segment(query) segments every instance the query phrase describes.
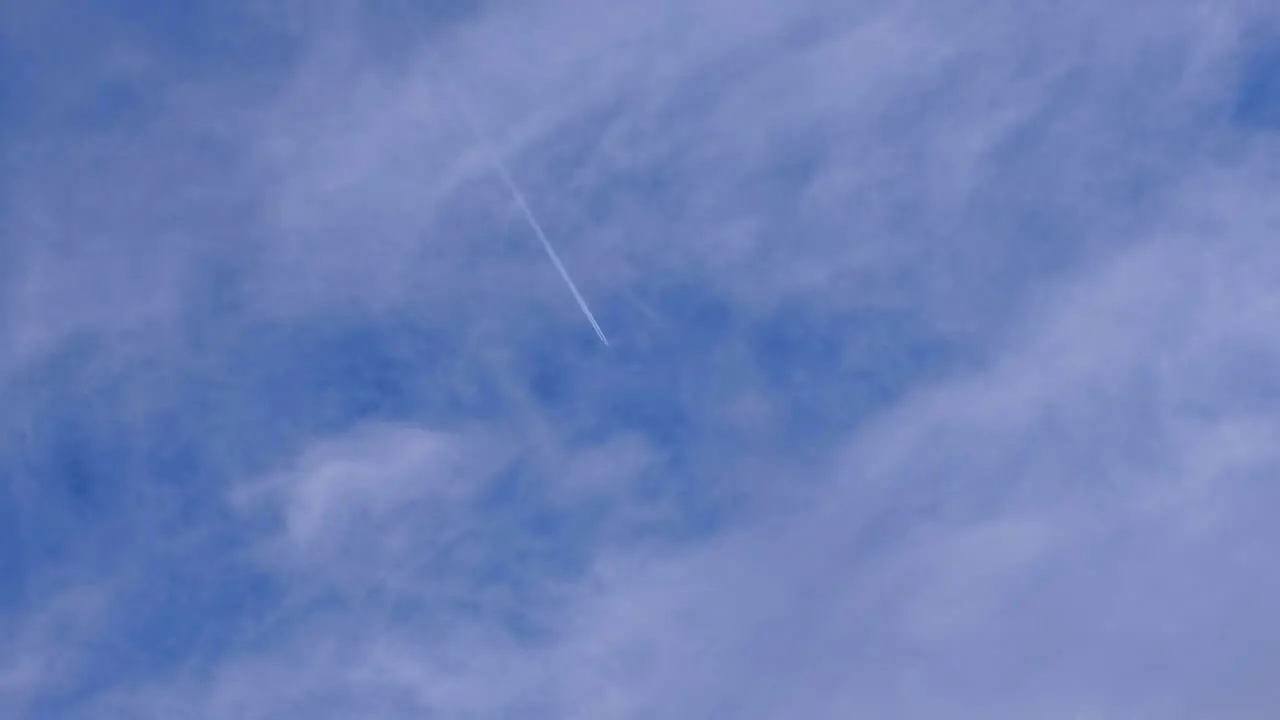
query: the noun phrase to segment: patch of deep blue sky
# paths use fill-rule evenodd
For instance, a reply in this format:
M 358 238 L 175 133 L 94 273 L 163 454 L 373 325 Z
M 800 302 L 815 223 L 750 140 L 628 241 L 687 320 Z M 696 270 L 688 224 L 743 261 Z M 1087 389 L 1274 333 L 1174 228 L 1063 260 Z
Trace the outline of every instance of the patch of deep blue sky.
M 509 423 L 520 409 L 495 374 L 505 372 L 536 401 L 537 417 L 572 447 L 629 432 L 644 436 L 660 453 L 659 467 L 631 489 L 637 501 L 664 499 L 674 509 L 669 523 L 647 530 L 676 537 L 709 533 L 727 519 L 725 488 L 696 472 L 747 448 L 794 453 L 822 443 L 962 357 L 952 344 L 910 313 L 834 311 L 799 297 L 765 314 L 747 312 L 696 271 L 655 264 L 651 275 L 593 301 L 616 346 L 605 351 L 575 314 L 515 318 L 528 323 L 496 361 L 473 356 L 467 328 L 411 307 L 385 312 L 323 312 L 288 320 L 261 318 L 242 291 L 250 254 L 208 248 L 208 264 L 189 287 L 180 333 L 123 356 L 90 330 L 74 335 L 9 378 L 0 395 L 0 612 L 12 619 L 39 606 L 62 574 L 124 577 L 131 603 L 91 650 L 113 662 L 94 665 L 79 693 L 110 685 L 121 673 L 160 672 L 183 659 L 213 658 L 272 608 L 278 588 L 242 560 L 247 541 L 222 508 L 223 484 L 285 465 L 310 442 L 369 420 L 405 421 L 442 429 L 482 421 Z M 14 187 L 41 172 L 31 146 L 73 148 L 87 138 L 132 133 L 160 111 L 161 89 L 185 82 L 264 93 L 285 80 L 300 49 L 295 38 L 234 2 L 170 3 L 64 3 L 33 12 L 22 37 L 0 49 L 1 187 Z M 429 570 L 473 586 L 504 584 L 518 597 L 535 600 L 540 576 L 577 572 L 612 516 L 598 507 L 564 508 L 550 501 L 536 462 L 519 461 L 475 500 L 477 511 L 493 521 L 479 536 L 479 554 L 443 555 Z M 1241 61 L 1237 93 L 1223 113 L 1251 131 L 1280 127 L 1280 42 L 1262 33 Z M 484 9 L 477 5 L 401 3 L 381 4 L 365 18 L 393 54 Z M 821 145 L 797 136 L 758 190 L 783 199 L 769 229 L 784 246 L 790 233 L 822 231 L 788 208 L 785 194 L 814 170 Z M 679 210 L 681 168 L 657 164 L 644 174 L 590 190 L 585 216 L 605 212 L 625 194 Z M 98 83 L 95 67 L 113 39 L 126 38 L 163 62 L 139 84 L 125 76 Z M 779 411 L 761 425 L 729 425 L 718 411 L 750 386 Z M 997 269 L 998 284 L 1043 274 L 1063 258 L 1030 250 Z M 1050 207 L 1008 220 L 1008 234 L 1052 234 L 1058 214 Z M 517 606 L 470 609 L 498 615 L 514 630 L 534 633 L 537 623 Z M 558 141 L 544 168 L 569 164 L 581 145 Z M 509 247 L 512 229 L 495 221 L 489 228 L 496 247 Z M 978 199 L 984 216 L 999 214 L 1003 201 L 993 192 Z M 244 209 L 234 203 L 218 210 L 224 218 Z M 996 183 L 1011 192 L 1018 172 Z M 852 355 L 846 339 L 860 338 Z
M 1268 26 L 1255 30 L 1247 47 L 1239 77 L 1233 118 L 1239 123 L 1247 127 L 1273 131 L 1280 130 L 1280 28 Z

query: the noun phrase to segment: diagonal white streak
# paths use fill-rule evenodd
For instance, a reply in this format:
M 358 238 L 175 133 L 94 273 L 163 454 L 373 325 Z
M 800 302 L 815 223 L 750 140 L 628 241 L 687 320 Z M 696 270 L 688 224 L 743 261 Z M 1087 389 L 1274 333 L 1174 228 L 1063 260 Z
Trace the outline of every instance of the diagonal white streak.
M 568 287 L 579 306 L 600 339 L 608 347 L 609 342 L 585 301 L 546 235 L 524 196 L 515 183 L 505 163 L 493 148 L 488 147 L 493 162 L 514 200 L 538 238 L 551 261 Z
M 586 302 L 554 248 L 533 211 L 526 200 L 524 194 L 515 182 L 507 164 L 497 147 L 487 139 L 467 104 L 462 100 L 460 92 L 452 92 L 463 120 L 478 144 L 482 147 L 531 228 L 541 243 L 543 248 L 597 335 L 605 346 L 609 346 L 609 342 Z

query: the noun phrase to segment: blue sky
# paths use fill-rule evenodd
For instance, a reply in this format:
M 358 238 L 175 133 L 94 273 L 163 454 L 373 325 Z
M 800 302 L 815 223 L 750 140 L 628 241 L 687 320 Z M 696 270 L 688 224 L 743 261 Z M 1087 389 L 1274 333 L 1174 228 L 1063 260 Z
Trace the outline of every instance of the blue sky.
M 1268 2 L 988 3 L 699 0 L 420 3 L 64 2 L 0 4 L 0 716 L 20 718 L 1132 718 L 1268 718 L 1280 711 L 1271 671 L 1280 661 L 1280 575 L 1271 567 L 1280 499 L 1280 202 L 1280 17 Z M 609 336 L 600 345 L 464 121 L 446 82 L 462 89 Z

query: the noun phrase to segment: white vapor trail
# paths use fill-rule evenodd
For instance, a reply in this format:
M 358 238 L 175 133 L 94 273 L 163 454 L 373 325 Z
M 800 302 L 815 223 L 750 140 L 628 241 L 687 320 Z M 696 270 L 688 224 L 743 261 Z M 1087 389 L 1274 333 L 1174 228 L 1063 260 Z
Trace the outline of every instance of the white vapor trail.
M 604 345 L 609 347 L 609 342 L 590 309 L 554 248 L 533 211 L 526 200 L 524 194 L 515 182 L 507 164 L 496 145 L 488 140 L 466 103 L 462 101 L 460 92 L 454 91 L 453 95 L 464 121 L 471 133 L 482 147 L 531 228 L 541 243 L 546 253 L 573 296 L 581 310 Z
M 608 340 L 557 254 L 521 191 L 515 183 L 504 161 L 491 146 L 489 150 L 494 164 L 516 203 L 541 243 L 548 256 L 573 295 L 579 306 L 598 336 L 605 346 L 609 346 Z

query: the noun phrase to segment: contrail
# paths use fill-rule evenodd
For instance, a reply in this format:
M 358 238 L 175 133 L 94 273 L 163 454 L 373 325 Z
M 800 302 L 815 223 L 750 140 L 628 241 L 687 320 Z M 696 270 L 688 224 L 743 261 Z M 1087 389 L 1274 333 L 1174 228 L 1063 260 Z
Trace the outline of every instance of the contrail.
M 491 158 L 503 181 L 526 219 L 540 241 L 544 249 L 601 341 L 608 347 L 609 342 L 593 315 L 587 303 L 577 288 L 546 235 L 524 196 L 515 183 L 504 161 L 493 148 L 489 147 Z
M 542 245 L 546 253 L 573 296 L 581 310 L 604 345 L 609 347 L 609 342 L 590 309 L 544 231 L 535 214 L 527 202 L 523 193 L 515 182 L 507 164 L 496 145 L 489 141 L 480 128 L 479 124 L 462 98 L 459 90 L 452 93 L 465 123 L 479 145 L 483 148 L 504 184 Z

